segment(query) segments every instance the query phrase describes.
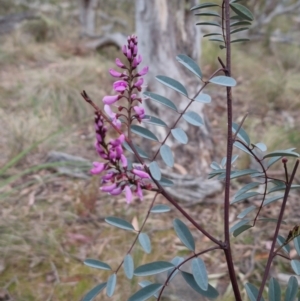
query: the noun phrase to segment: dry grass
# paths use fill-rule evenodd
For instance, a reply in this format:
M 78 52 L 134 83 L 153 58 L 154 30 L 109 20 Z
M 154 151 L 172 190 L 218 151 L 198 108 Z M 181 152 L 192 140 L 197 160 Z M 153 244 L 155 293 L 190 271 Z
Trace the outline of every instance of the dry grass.
M 95 156 L 93 145 L 94 136 L 92 123 L 93 115 L 91 110 L 82 100 L 79 93 L 84 88 L 99 105 L 103 95 L 110 92 L 110 79 L 106 70 L 112 65 L 112 54 L 104 51 L 100 53 L 81 53 L 72 27 L 60 28 L 45 15 L 43 31 L 38 31 L 36 23 L 30 23 L 9 36 L 1 37 L 0 52 L 0 142 L 1 146 L 0 171 L 1 182 L 0 187 L 1 216 L 0 223 L 0 285 L 15 301 L 46 300 L 78 300 L 91 288 L 99 282 L 106 281 L 107 273 L 86 267 L 81 263 L 86 257 L 98 258 L 116 267 L 129 247 L 134 235 L 108 226 L 103 218 L 112 214 L 141 224 L 147 208 L 148 201 L 127 206 L 124 199 L 114 199 L 98 194 L 98 179 L 79 180 L 59 175 L 54 169 L 41 167 L 49 150 L 59 150 L 93 160 Z M 245 125 L 255 142 L 267 140 L 270 149 L 300 145 L 297 112 L 299 105 L 297 98 L 298 93 L 299 65 L 297 58 L 298 52 L 294 49 L 291 56 L 284 55 L 280 50 L 261 63 L 265 56 L 255 44 L 247 50 L 252 54 L 246 54 L 242 47 L 234 50 L 234 71 L 240 84 L 235 92 L 236 104 L 235 118 L 240 118 L 246 110 L 251 112 Z M 176 214 L 172 213 L 151 216 L 147 226 L 153 245 L 153 252 L 147 256 L 138 245 L 133 254 L 136 265 L 159 259 L 169 260 L 177 255 L 188 255 L 175 235 L 171 223 Z M 203 224 L 209 224 L 221 238 L 222 207 L 208 200 L 205 204 L 187 210 Z M 255 260 L 258 267 L 265 260 L 264 243 L 260 241 L 253 241 L 252 231 L 235 240 L 237 244 L 235 255 L 241 262 L 251 257 L 251 250 L 257 247 Z M 219 52 L 217 45 L 204 44 L 202 66 L 207 73 L 217 67 L 216 57 Z M 113 300 L 120 301 L 137 289 L 137 279 L 130 283 L 120 273 L 118 288 Z M 222 115 L 224 109 L 218 104 L 225 100 L 216 98 L 213 106 L 209 107 L 209 117 L 215 130 L 226 123 Z M 226 272 L 220 254 L 206 256 L 206 261 L 212 274 Z M 241 279 L 247 272 L 247 267 L 238 262 L 238 269 Z M 203 237 L 199 236 L 197 242 L 199 248 L 210 245 Z M 218 144 L 225 139 L 223 133 L 217 132 Z M 1 169 L 9 161 L 13 163 L 1 174 Z M 231 223 L 235 220 L 235 212 L 239 208 L 233 208 Z M 101 294 L 97 300 L 105 300 L 105 294 Z M 227 281 L 226 277 L 219 280 L 225 282 L 225 290 Z M 240 182 L 234 182 L 235 187 L 241 186 Z M 223 147 L 217 151 L 222 155 Z M 232 300 L 230 290 L 228 300 Z M 253 279 L 261 276 L 254 274 Z

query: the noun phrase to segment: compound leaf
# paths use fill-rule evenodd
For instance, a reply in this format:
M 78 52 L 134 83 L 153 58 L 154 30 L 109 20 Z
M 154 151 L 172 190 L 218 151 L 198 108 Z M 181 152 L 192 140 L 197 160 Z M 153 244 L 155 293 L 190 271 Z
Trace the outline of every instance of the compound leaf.
M 146 264 L 145 264 L 136 268 L 134 272 L 134 275 L 139 276 L 145 276 L 154 275 L 168 270 L 172 268 L 174 268 L 174 266 L 172 263 L 164 261 L 158 261 Z
M 167 166 L 172 167 L 174 166 L 174 159 L 173 154 L 171 149 L 167 144 L 166 146 L 165 144 L 160 147 L 160 154 L 163 160 Z
M 198 65 L 193 59 L 188 56 L 184 54 L 179 54 L 181 55 L 176 56 L 177 61 L 187 68 L 189 70 L 198 77 L 201 78 L 202 78 L 202 73 Z
M 194 251 L 195 251 L 195 244 L 194 239 L 190 231 L 186 225 L 180 220 L 179 219 L 175 219 L 173 222 L 173 224 L 175 231 L 177 235 L 181 241 L 189 250 Z
M 108 217 L 104 220 L 109 224 L 122 229 L 126 230 L 133 231 L 135 230 L 133 226 L 130 223 L 123 219 L 116 217 Z
M 138 237 L 139 241 L 139 242 L 144 250 L 147 254 L 151 253 L 151 242 L 149 236 L 145 233 L 140 233 Z
M 160 75 L 155 77 L 157 78 L 156 79 L 163 84 L 174 90 L 187 97 L 188 95 L 188 94 L 184 86 L 179 82 L 169 77 Z
M 174 103 L 170 100 L 162 96 L 151 92 L 145 91 L 143 94 L 147 97 L 164 105 L 177 112 L 177 109 Z
M 207 291 L 208 287 L 208 278 L 206 268 L 204 263 L 202 259 L 198 258 L 194 258 L 192 261 L 192 273 L 196 282 L 198 285 L 202 290 Z

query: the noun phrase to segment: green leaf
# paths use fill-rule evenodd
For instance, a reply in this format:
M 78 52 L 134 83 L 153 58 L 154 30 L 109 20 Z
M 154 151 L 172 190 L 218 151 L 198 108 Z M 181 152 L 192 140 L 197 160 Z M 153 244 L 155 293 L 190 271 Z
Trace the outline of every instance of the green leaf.
M 221 27 L 219 23 L 217 22 L 199 22 L 195 24 L 198 25 L 207 25 Z
M 239 39 L 231 40 L 230 44 L 231 43 L 244 42 L 250 41 L 251 40 L 246 38 L 243 38 Z
M 106 293 L 108 297 L 112 297 L 113 294 L 115 290 L 117 278 L 116 274 L 114 274 L 116 273 L 112 274 L 109 278 L 107 282 Z
M 246 26 L 251 25 L 251 22 L 247 21 L 237 21 L 232 23 L 231 22 L 230 27 L 239 26 Z
M 152 213 L 162 213 L 169 212 L 171 210 L 170 207 L 169 207 L 166 205 L 158 204 L 160 205 L 156 205 L 149 211 Z
M 280 247 L 285 243 L 286 239 L 280 235 L 278 235 L 277 240 L 277 242 Z M 283 246 L 282 248 L 289 256 L 290 250 L 290 246 L 287 244 Z
M 172 167 L 174 166 L 174 159 L 173 154 L 171 149 L 167 144 L 166 146 L 165 144 L 160 147 L 160 154 L 163 160 L 167 166 Z
M 165 187 L 170 187 L 174 186 L 174 182 L 166 178 L 162 177 L 160 181 L 159 180 L 160 185 L 164 186 Z
M 140 126 L 136 125 L 131 125 L 131 131 L 136 134 L 147 139 L 155 141 L 159 141 L 157 137 L 149 130 Z
M 213 7 L 220 6 L 214 3 L 201 3 L 203 4 L 197 5 L 195 6 L 190 9 L 192 11 L 194 10 L 206 8 L 211 7 Z
M 233 171 L 233 173 L 232 173 L 230 178 L 232 179 L 243 176 L 248 175 L 255 173 L 259 172 L 258 171 L 253 169 L 244 169 L 246 170 L 241 170 Z
M 134 275 L 139 276 L 148 276 L 157 274 L 168 270 L 172 268 L 174 268 L 174 266 L 172 263 L 164 261 L 158 261 L 146 264 L 145 264 L 136 268 L 134 272 Z
M 239 32 L 244 31 L 249 29 L 249 27 L 243 27 L 241 28 L 235 29 L 230 32 L 230 34 L 233 34 Z
M 249 283 L 246 283 L 245 288 L 248 296 L 250 300 L 251 301 L 257 301 L 258 294 L 259 292 L 257 288 L 253 285 Z M 261 297 L 260 301 L 264 301 L 263 297 Z
M 238 132 L 237 137 L 238 137 L 249 146 L 250 144 L 250 139 L 248 135 L 245 130 L 241 127 L 240 129 L 239 126 L 239 125 L 235 123 L 233 123 L 232 126 L 232 132 L 235 134 L 238 129 Z
M 210 41 L 222 43 L 224 43 L 224 39 L 222 38 L 212 38 L 208 40 Z
M 215 170 L 219 170 L 220 168 L 220 167 L 217 162 L 212 162 L 210 165 L 211 168 Z
M 298 282 L 296 277 L 295 276 L 291 276 L 289 279 L 288 284 L 285 295 L 285 297 L 284 301 L 291 301 L 295 300 L 296 296 L 297 296 L 298 288 Z
M 231 232 L 229 233 L 233 233 L 234 231 L 242 226 L 247 224 L 247 222 L 248 224 L 250 220 L 249 219 L 246 219 L 242 220 L 237 223 L 233 226 L 231 227 L 229 231 Z
M 133 145 L 136 150 L 142 159 L 143 158 L 147 158 L 145 159 L 149 158 L 148 156 L 140 147 L 133 143 Z M 131 148 L 125 140 L 123 143 L 123 145 L 125 148 L 125 149 L 129 151 L 129 152 L 134 154 L 133 150 Z
M 111 225 L 122 229 L 131 231 L 135 231 L 135 230 L 131 223 L 130 223 L 123 219 L 116 217 L 108 217 L 104 219 L 107 223 Z
M 285 183 L 281 183 L 277 185 L 276 185 L 268 190 L 268 193 L 276 192 L 277 191 L 281 191 L 286 189 L 286 185 Z
M 234 155 L 233 157 L 232 155 L 231 164 L 232 164 L 238 159 L 239 155 Z
M 252 206 L 245 208 L 237 217 L 237 218 L 242 219 L 249 213 L 256 209 L 256 206 L 252 205 Z
M 282 194 L 278 195 L 276 195 L 267 199 L 266 198 L 263 204 L 263 207 L 268 205 L 273 202 L 283 198 L 284 195 Z
M 177 61 L 187 68 L 189 70 L 198 77 L 201 78 L 202 78 L 202 73 L 198 65 L 193 59 L 186 55 L 182 54 L 181 54 L 177 56 L 176 57 Z
M 208 287 L 208 278 L 206 268 L 204 263 L 202 259 L 198 258 L 194 258 L 192 261 L 192 273 L 197 284 L 202 290 L 207 291 Z
M 253 226 L 249 225 L 242 225 L 242 226 L 238 228 L 234 231 L 233 232 L 233 236 L 236 237 L 247 230 Z
M 184 260 L 184 258 L 183 257 L 179 257 L 177 256 L 171 260 L 171 262 L 175 267 L 174 269 L 168 271 L 167 273 L 168 277 L 169 277 L 172 272 L 172 275 L 170 279 L 170 281 L 174 278 L 179 271 L 179 269 L 175 268 L 178 267 Z
M 242 194 L 234 198 L 231 202 L 231 204 L 234 204 L 250 198 L 256 196 L 260 194 L 259 192 L 249 192 Z
M 184 86 L 179 82 L 169 77 L 160 75 L 155 77 L 157 78 L 156 79 L 163 84 L 172 89 L 187 97 L 188 97 L 188 94 Z
M 153 116 L 147 115 L 145 115 L 145 116 L 142 120 L 143 123 L 153 124 L 157 126 L 167 127 L 167 124 L 165 122 L 158 118 Z
M 189 250 L 194 251 L 195 251 L 195 244 L 194 239 L 190 231 L 186 225 L 180 220 L 178 219 L 174 219 L 173 224 L 175 231 L 177 235 L 181 241 Z
M 295 152 L 287 150 L 279 150 L 272 152 L 268 154 L 263 157 L 264 159 L 269 157 L 273 157 L 286 156 L 299 157 L 299 154 Z
M 151 244 L 149 236 L 145 233 L 140 233 L 138 237 L 139 241 L 139 242 L 146 253 L 149 254 L 151 253 Z
M 156 161 L 154 161 L 149 164 L 149 167 L 151 174 L 155 180 L 159 181 L 161 178 L 161 172 L 159 167 Z
M 124 272 L 126 276 L 128 279 L 132 279 L 133 277 L 134 267 L 134 263 L 131 255 L 129 254 L 127 254 L 124 259 L 123 268 L 124 268 Z
M 251 152 L 242 144 L 238 141 L 235 141 L 233 145 L 246 153 L 252 156 L 253 156 Z
M 275 278 L 272 277 L 269 283 L 269 290 L 268 295 L 269 301 L 281 301 L 281 291 L 280 286 L 278 282 Z
M 222 34 L 218 33 L 211 33 L 203 35 L 203 37 L 216 36 L 222 36 Z
M 90 267 L 106 270 L 111 270 L 111 267 L 107 264 L 101 261 L 94 259 L 86 259 L 84 262 L 84 264 Z
M 192 111 L 187 111 L 183 116 L 184 119 L 189 123 L 196 126 L 201 126 L 203 125 L 203 121 L 202 119 L 196 112 Z
M 200 288 L 197 284 L 192 274 L 185 272 L 181 271 L 181 273 L 186 282 L 188 283 L 190 287 L 200 294 L 208 298 L 212 299 L 216 299 L 219 295 L 218 291 L 212 286 L 209 283 L 208 287 L 209 288 L 205 291 Z
M 252 182 L 244 186 L 236 192 L 235 197 L 236 197 L 254 188 L 259 186 L 262 183 L 256 182 Z
M 143 288 L 150 285 L 150 284 L 154 284 L 153 283 L 147 280 L 145 280 L 140 282 L 139 281 L 139 285 Z M 158 298 L 158 293 L 155 293 L 153 296 L 156 298 Z
M 198 96 L 192 100 L 202 103 L 210 103 L 211 101 L 211 96 L 207 94 L 201 93 Z
M 148 97 L 153 100 L 158 102 L 163 105 L 164 105 L 177 112 L 177 109 L 174 103 L 170 100 L 162 96 L 151 92 L 145 91 L 143 94 L 147 97 Z
M 267 150 L 267 146 L 263 143 L 259 142 L 259 143 L 254 144 L 255 147 L 259 149 L 263 152 L 265 152 Z
M 296 236 L 298 237 L 295 237 L 293 241 L 294 243 L 295 248 L 297 252 L 298 256 L 300 256 L 300 236 Z
M 276 218 L 259 218 L 256 220 L 263 222 L 272 222 L 277 223 L 278 221 L 278 219 Z M 282 224 L 286 224 L 286 222 L 284 221 L 281 222 Z
M 299 276 L 300 274 L 300 261 L 298 260 L 291 260 L 291 266 L 294 271 L 296 274 L 297 275 Z
M 105 282 L 106 283 L 102 283 L 96 286 L 91 290 L 83 297 L 82 301 L 90 301 L 94 300 L 95 297 L 106 287 L 107 283 Z
M 217 76 L 212 78 L 208 81 L 211 83 L 212 83 L 223 86 L 230 87 L 236 86 L 236 82 L 235 79 L 231 78 L 232 77 L 222 76 Z
M 240 17 L 249 21 L 253 21 L 253 16 L 250 10 L 246 7 L 240 4 L 231 3 L 230 6 L 233 11 Z
M 149 285 L 148 285 L 143 288 L 131 296 L 128 300 L 129 301 L 143 301 L 148 299 L 160 290 L 160 289 L 164 286 L 158 283 L 154 283 Z
M 217 12 L 213 11 L 207 11 L 198 13 L 194 14 L 197 16 L 212 16 L 221 17 Z
M 171 132 L 174 138 L 178 141 L 183 144 L 187 144 L 188 142 L 188 138 L 185 132 L 180 128 L 174 128 L 176 129 L 172 129 Z

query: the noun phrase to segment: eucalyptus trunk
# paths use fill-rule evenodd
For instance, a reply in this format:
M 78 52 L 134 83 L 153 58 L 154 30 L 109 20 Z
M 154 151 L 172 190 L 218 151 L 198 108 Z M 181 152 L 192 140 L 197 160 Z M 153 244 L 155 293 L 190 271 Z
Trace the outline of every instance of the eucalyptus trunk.
M 154 76 L 163 75 L 176 79 L 186 87 L 190 96 L 194 96 L 200 88 L 200 80 L 178 63 L 175 57 L 179 54 L 186 54 L 199 63 L 201 49 L 199 26 L 195 26 L 196 20 L 194 15 L 190 11 L 191 7 L 198 4 L 198 0 L 156 0 L 152 1 L 142 0 L 136 0 L 136 31 L 139 41 L 139 50 L 143 57 L 143 64 L 150 67 L 146 79 L 146 90 L 156 93 L 168 98 L 176 104 L 179 111 L 186 107 L 188 100 L 176 92 L 159 83 Z M 166 169 L 162 172 L 176 183 L 176 188 L 169 191 L 179 200 L 191 202 L 198 202 L 208 196 L 220 191 L 222 185 L 218 182 L 213 180 L 207 181 L 207 173 L 214 154 L 214 148 L 210 134 L 210 130 L 203 112 L 203 104 L 195 103 L 189 108 L 198 113 L 204 121 L 205 125 L 200 128 L 189 125 L 183 121 L 178 124 L 189 135 L 189 141 L 187 145 L 179 145 L 173 140 L 168 143 L 173 149 L 178 164 L 176 173 Z M 173 111 L 150 100 L 145 100 L 147 114 L 156 116 L 165 121 L 171 127 L 178 115 Z M 165 138 L 167 130 L 161 127 L 150 127 L 161 140 Z

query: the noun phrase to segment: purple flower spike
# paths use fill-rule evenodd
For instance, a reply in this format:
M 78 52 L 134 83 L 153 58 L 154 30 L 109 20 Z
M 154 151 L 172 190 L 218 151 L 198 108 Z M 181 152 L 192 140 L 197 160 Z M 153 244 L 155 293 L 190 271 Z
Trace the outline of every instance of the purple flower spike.
M 124 92 L 128 86 L 127 82 L 126 82 L 122 80 L 118 80 L 120 81 L 116 81 L 113 85 L 113 87 L 116 92 Z
M 120 78 L 124 75 L 123 74 L 113 69 L 110 69 L 109 72 L 113 77 Z
M 97 162 L 93 162 L 93 167 L 90 171 L 90 173 L 92 173 L 94 175 L 100 174 L 105 168 L 107 166 L 103 163 Z
M 140 88 L 144 81 L 143 78 L 139 78 L 138 80 L 134 85 L 134 87 L 139 88 Z
M 127 48 L 126 45 L 123 45 L 122 50 L 123 53 L 126 57 L 127 52 Z
M 129 186 L 127 184 L 124 189 L 125 195 L 126 195 L 126 199 L 128 204 L 131 203 L 132 199 L 132 192 Z
M 111 193 L 109 194 L 114 195 L 120 195 L 122 191 L 121 187 L 118 187 L 113 190 L 109 192 Z
M 127 159 L 123 154 L 121 154 L 121 158 L 120 158 L 123 168 L 127 168 L 128 164 Z
M 134 106 L 133 108 L 137 115 L 138 120 L 139 119 L 143 119 L 145 117 L 145 113 L 144 108 L 138 106 Z
M 147 66 L 145 67 L 141 70 L 141 71 L 137 73 L 137 76 L 142 76 L 148 73 L 149 69 L 149 67 Z
M 113 183 L 113 184 L 105 186 L 103 186 L 99 189 L 104 192 L 109 192 L 113 191 L 116 187 L 116 183 Z
M 141 170 L 135 169 L 134 170 L 133 168 L 132 173 L 143 179 L 148 179 L 150 178 L 149 174 Z
M 139 183 L 138 182 L 136 192 L 137 196 L 141 199 L 139 200 L 143 200 L 143 192 Z
M 129 50 L 128 48 L 127 53 L 126 55 L 129 60 L 133 59 L 132 58 L 132 53 L 130 48 Z
M 103 99 L 103 103 L 107 105 L 110 105 L 114 103 L 120 99 L 120 96 L 118 95 L 114 95 L 116 96 L 105 96 Z
M 115 62 L 118 67 L 125 69 L 126 67 L 121 61 L 119 58 L 116 58 Z
M 136 45 L 135 45 L 133 49 L 133 56 L 135 57 L 137 55 L 138 49 Z

